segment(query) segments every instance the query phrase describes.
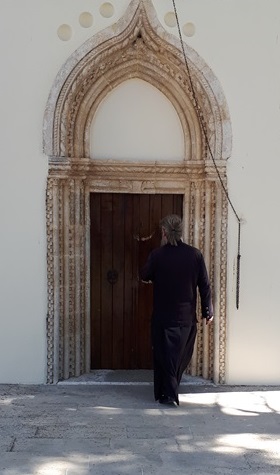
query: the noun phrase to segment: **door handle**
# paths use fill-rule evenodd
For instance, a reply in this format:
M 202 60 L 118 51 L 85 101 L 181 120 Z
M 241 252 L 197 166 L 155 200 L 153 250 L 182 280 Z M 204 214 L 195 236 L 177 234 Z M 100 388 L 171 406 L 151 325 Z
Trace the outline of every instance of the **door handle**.
M 109 283 L 113 285 L 114 284 L 118 281 L 118 272 L 114 269 L 107 271 L 107 280 Z
M 139 234 L 135 234 L 134 233 L 133 238 L 136 240 L 140 242 L 141 241 L 147 241 L 149 240 L 154 236 L 155 232 L 154 232 L 148 236 L 144 237 L 140 237 L 140 235 Z

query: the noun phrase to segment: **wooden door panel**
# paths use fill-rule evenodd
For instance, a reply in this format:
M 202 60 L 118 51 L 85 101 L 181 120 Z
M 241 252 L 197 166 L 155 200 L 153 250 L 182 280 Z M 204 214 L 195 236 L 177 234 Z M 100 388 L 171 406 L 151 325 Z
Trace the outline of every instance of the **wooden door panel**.
M 112 285 L 108 280 L 108 273 L 113 267 L 113 259 L 112 246 L 113 242 L 112 223 L 112 200 L 110 195 L 105 194 L 101 196 L 101 227 L 100 231 L 101 239 L 101 270 L 100 274 L 101 286 L 101 307 L 102 311 L 101 318 L 101 368 L 110 368 L 112 365 L 112 347 L 113 335 L 112 314 L 113 304 Z
M 116 282 L 110 286 L 112 286 L 112 332 L 113 336 L 112 347 L 112 360 L 113 358 L 112 368 L 123 368 L 123 350 L 124 344 L 123 333 L 124 321 L 123 317 L 124 311 L 124 280 L 125 276 L 124 271 L 125 254 L 124 241 L 124 195 L 113 194 L 112 199 L 112 269 L 116 274 Z
M 133 332 L 133 310 L 134 300 L 133 295 L 135 291 L 133 287 L 134 279 L 133 259 L 134 255 L 134 247 L 135 247 L 133 235 L 134 226 L 133 223 L 133 199 L 125 199 L 124 202 L 124 293 L 123 291 L 124 304 L 123 321 L 124 319 L 123 336 L 123 368 L 132 368 Z
M 91 249 L 94 250 L 94 262 L 93 257 L 91 254 L 91 334 L 91 367 L 101 367 L 101 288 L 101 212 L 101 194 L 95 194 L 91 196 Z
M 151 348 L 150 327 L 152 295 L 152 286 L 139 282 L 138 287 L 137 323 L 137 330 L 138 334 L 137 343 L 137 366 L 141 368 L 149 368 L 151 365 Z M 149 247 L 151 239 L 148 237 L 152 234 L 150 218 L 150 211 L 151 195 L 140 195 L 140 200 L 139 204 L 140 208 L 139 235 L 139 240 L 138 269 L 141 268 L 145 261 L 149 252 Z
M 138 321 L 137 317 L 138 307 L 138 272 L 139 268 L 138 266 L 139 244 L 137 237 L 139 233 L 140 213 L 140 195 L 136 194 L 131 196 L 133 204 L 132 211 L 132 220 L 133 232 L 132 237 L 133 241 L 132 258 L 132 307 L 131 332 L 131 356 L 130 369 L 138 369 L 137 338 L 138 330 L 137 325 Z
M 152 356 L 150 330 L 153 292 L 152 286 L 138 281 L 139 269 L 145 262 L 150 251 L 160 245 L 161 237 L 159 227 L 159 221 L 166 215 L 172 213 L 182 215 L 182 195 L 152 195 L 101 193 L 92 193 L 90 207 L 91 213 L 91 367 L 102 369 L 141 369 L 152 368 Z

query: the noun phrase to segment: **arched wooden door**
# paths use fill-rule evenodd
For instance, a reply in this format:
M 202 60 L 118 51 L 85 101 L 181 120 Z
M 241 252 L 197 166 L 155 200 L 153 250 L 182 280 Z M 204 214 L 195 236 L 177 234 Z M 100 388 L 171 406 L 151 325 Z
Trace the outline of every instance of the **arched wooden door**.
M 156 195 L 142 194 L 92 193 L 90 201 L 91 229 L 91 369 L 148 369 L 152 367 L 152 358 L 150 334 L 150 324 L 152 309 L 152 285 L 139 282 L 139 270 L 146 260 L 150 251 L 160 245 L 159 221 L 168 214 L 175 213 L 182 216 L 183 202 L 183 195 L 158 194 Z

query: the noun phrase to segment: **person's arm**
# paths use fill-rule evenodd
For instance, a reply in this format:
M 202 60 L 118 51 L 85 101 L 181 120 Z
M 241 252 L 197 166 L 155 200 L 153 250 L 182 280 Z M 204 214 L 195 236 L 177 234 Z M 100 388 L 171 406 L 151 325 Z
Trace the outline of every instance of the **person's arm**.
M 214 317 L 211 289 L 207 271 L 204 259 L 201 253 L 200 263 L 199 276 L 198 281 L 198 285 L 200 296 L 201 301 L 202 317 L 206 319 L 206 324 L 212 321 Z

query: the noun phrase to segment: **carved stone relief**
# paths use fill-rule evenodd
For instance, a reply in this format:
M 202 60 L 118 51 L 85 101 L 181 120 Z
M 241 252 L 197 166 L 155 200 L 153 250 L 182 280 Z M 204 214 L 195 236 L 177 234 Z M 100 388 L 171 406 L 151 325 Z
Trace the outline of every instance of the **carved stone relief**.
M 211 329 L 199 323 L 197 342 L 190 369 L 191 374 L 223 382 L 225 375 L 227 230 L 227 202 L 220 185 L 214 165 L 210 159 L 191 95 L 183 57 L 178 40 L 163 30 L 158 21 L 151 0 L 133 0 L 123 18 L 115 26 L 96 35 L 71 56 L 58 75 L 50 94 L 44 121 L 44 151 L 49 157 L 49 170 L 46 205 L 48 249 L 48 310 L 47 329 L 48 351 L 48 383 L 90 372 L 90 274 L 89 265 L 90 243 L 89 196 L 91 192 L 149 193 L 184 193 L 185 240 L 203 250 L 214 291 L 215 323 Z M 100 102 L 113 87 L 130 78 L 139 78 L 149 82 L 163 92 L 176 109 L 182 125 L 185 145 L 185 158 L 183 162 L 168 164 L 159 161 L 150 163 L 89 159 L 89 131 L 92 120 Z M 220 175 L 226 184 L 226 163 L 231 147 L 231 128 L 226 104 L 220 85 L 211 71 L 192 49 L 185 47 L 204 122 Z

